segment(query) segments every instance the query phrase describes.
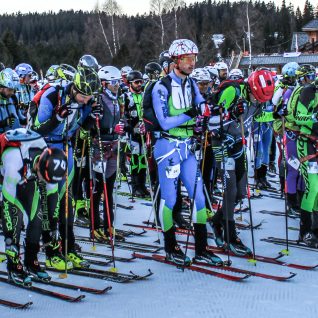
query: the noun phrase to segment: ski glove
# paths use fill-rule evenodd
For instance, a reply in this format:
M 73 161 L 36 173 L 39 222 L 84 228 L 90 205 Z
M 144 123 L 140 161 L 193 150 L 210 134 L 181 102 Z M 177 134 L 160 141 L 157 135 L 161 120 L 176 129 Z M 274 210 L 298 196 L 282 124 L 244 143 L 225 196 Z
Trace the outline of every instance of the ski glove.
M 124 127 L 125 127 L 124 123 L 120 121 L 116 126 L 115 124 L 114 132 L 119 135 L 123 135 L 125 133 L 124 131 Z
M 97 115 L 100 119 L 102 116 L 103 112 L 103 108 L 99 103 L 98 105 L 97 103 L 92 105 L 92 110 L 90 115 L 93 119 L 97 119 L 96 118 Z
M 59 121 L 62 121 L 68 117 L 72 112 L 72 111 L 69 104 L 66 104 L 59 106 L 55 108 L 56 116 Z
M 14 123 L 16 118 L 15 117 L 11 117 L 11 116 L 1 121 L 0 122 L 0 128 L 4 128 L 8 127 L 12 128 L 12 127 Z
M 145 126 L 143 122 L 139 122 L 135 128 L 134 129 L 134 133 L 137 134 L 144 135 L 146 131 Z
M 236 104 L 233 108 L 231 112 L 231 117 L 236 120 L 237 119 L 243 114 L 244 114 L 245 106 L 246 105 L 242 102 L 240 102 Z

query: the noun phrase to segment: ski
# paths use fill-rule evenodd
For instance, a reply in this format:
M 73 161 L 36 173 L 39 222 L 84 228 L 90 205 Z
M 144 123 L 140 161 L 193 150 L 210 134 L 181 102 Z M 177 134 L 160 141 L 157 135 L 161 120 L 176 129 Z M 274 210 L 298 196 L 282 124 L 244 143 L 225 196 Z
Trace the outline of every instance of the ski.
M 132 242 L 128 241 L 124 241 L 118 242 L 120 241 L 115 241 L 115 247 L 123 249 L 132 250 L 138 252 L 142 252 L 155 253 L 161 250 L 163 248 L 158 246 L 145 244 Z M 91 239 L 87 237 L 80 236 L 76 236 L 76 241 L 78 241 L 91 244 L 93 243 Z M 104 245 L 102 246 L 108 245 L 110 246 L 107 242 L 103 243 L 97 242 L 94 243 L 97 245 Z
M 34 302 L 21 303 L 17 303 L 12 301 L 1 299 L 0 300 L 0 305 L 2 305 L 10 308 L 21 309 L 26 309 L 30 307 L 33 303 Z
M 278 260 L 284 255 L 280 255 L 276 257 L 270 257 L 259 255 L 255 255 L 255 260 L 266 263 L 289 267 L 297 269 L 306 270 L 312 270 L 318 267 L 318 263 L 317 265 L 306 265 L 290 263 Z M 219 254 L 228 255 L 228 251 L 218 247 L 208 245 L 208 250 L 212 251 L 214 253 Z M 236 257 L 248 259 L 252 259 L 251 255 L 237 255 L 230 251 L 230 255 L 234 257 Z M 194 243 L 187 243 L 189 244 L 188 249 L 190 249 L 194 250 Z M 182 241 L 178 243 L 184 244 L 187 242 Z
M 281 216 L 285 217 L 285 212 L 277 211 L 265 210 L 262 210 L 258 211 L 259 213 L 272 215 L 275 216 Z M 288 217 L 292 218 L 293 219 L 297 219 L 300 217 L 297 215 L 289 215 L 288 213 Z
M 130 193 L 126 192 L 118 191 L 120 192 L 117 192 L 118 195 L 131 198 L 132 196 Z M 134 196 L 133 198 L 135 199 L 148 201 L 152 202 L 152 201 L 151 197 L 136 197 Z
M 121 273 L 102 270 L 92 269 L 73 269 L 68 271 L 69 274 L 91 278 L 101 279 L 104 280 L 111 281 L 117 283 L 127 283 L 132 281 L 141 280 L 149 277 L 153 275 L 153 274 L 150 269 L 149 269 L 147 274 L 143 275 L 137 275 L 132 272 L 130 272 L 130 274 Z M 46 269 L 57 272 L 59 272 L 55 269 L 50 267 Z
M 0 276 L 0 281 L 4 283 L 10 284 L 10 285 L 37 293 L 51 297 L 70 302 L 78 302 L 85 298 L 85 295 L 80 295 L 76 297 L 71 296 L 64 294 L 56 292 L 42 288 L 32 285 L 27 287 L 27 286 L 20 285 L 16 284 L 13 282 L 4 277 Z
M 117 203 L 117 207 L 127 210 L 133 210 L 134 208 L 134 206 L 132 205 L 125 205 Z
M 317 252 L 318 252 L 318 246 L 317 248 L 308 246 L 303 242 L 296 240 L 288 240 L 288 244 L 293 247 L 310 251 Z M 262 241 L 275 244 L 278 245 L 286 245 L 286 239 L 273 237 L 268 237 L 260 240 Z
M 189 265 L 191 266 L 186 266 L 185 268 L 190 270 L 213 276 L 232 281 L 242 281 L 250 277 L 250 275 L 238 276 L 231 275 L 222 273 L 194 265 Z M 178 268 L 181 267 L 181 266 L 174 263 L 166 260 L 164 256 L 156 254 L 151 255 L 145 255 L 136 253 L 132 254 L 137 258 L 148 260 L 153 260 L 162 263 L 170 265 L 172 265 Z
M 40 283 L 57 287 L 66 288 L 64 289 L 78 290 L 82 292 L 85 292 L 93 294 L 104 294 L 110 290 L 113 288 L 110 286 L 108 286 L 102 289 L 89 288 L 89 287 L 82 286 L 55 281 L 50 280 L 48 281 L 44 281 L 35 277 L 32 277 L 32 280 L 37 283 Z M 7 275 L 7 272 L 1 271 L 0 270 L 0 275 Z
M 111 255 L 109 255 L 98 253 L 86 251 L 82 251 L 78 253 L 78 254 L 85 257 L 92 257 L 103 258 L 107 260 L 108 261 L 112 262 L 113 259 Z M 126 258 L 127 257 L 121 257 L 115 256 L 115 261 L 124 262 L 130 262 L 134 260 L 135 259 L 134 257 L 130 257 Z M 104 266 L 105 264 L 101 265 Z M 92 261 L 90 260 L 89 260 L 90 262 Z M 107 262 L 106 266 L 108 264 Z M 99 265 L 98 263 L 97 265 Z
M 278 281 L 284 281 L 289 280 L 296 276 L 296 273 L 292 273 L 292 272 L 287 276 L 282 276 L 274 275 L 247 270 L 242 269 L 231 266 L 217 266 L 205 263 L 206 262 L 193 261 L 193 264 L 197 264 L 197 265 L 210 267 L 232 272 L 250 275 L 250 276 L 254 276 L 262 278 L 267 279 Z

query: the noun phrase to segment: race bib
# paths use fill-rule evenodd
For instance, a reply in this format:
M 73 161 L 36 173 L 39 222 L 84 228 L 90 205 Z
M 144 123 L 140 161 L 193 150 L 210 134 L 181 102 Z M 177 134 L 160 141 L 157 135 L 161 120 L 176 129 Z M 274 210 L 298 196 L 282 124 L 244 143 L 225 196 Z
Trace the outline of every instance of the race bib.
M 296 170 L 298 170 L 300 165 L 300 161 L 295 157 L 293 156 L 289 158 L 288 161 L 287 161 L 290 166 Z
M 106 171 L 106 162 L 101 163 L 103 162 L 99 161 L 97 161 L 99 162 L 93 164 L 93 169 L 95 172 L 100 173 L 102 174 L 104 170 L 105 173 Z M 103 163 L 104 167 L 102 165 Z
M 221 168 L 222 170 L 231 171 L 235 170 L 235 160 L 232 158 L 225 158 L 225 168 L 224 170 L 224 165 L 222 161 L 221 166 Z
M 316 162 L 309 162 L 308 165 L 308 173 L 311 174 L 317 174 L 318 172 L 318 163 Z
M 170 166 L 166 167 L 166 177 L 170 179 L 174 179 L 178 177 L 180 173 L 180 164 L 176 164 L 178 165 Z

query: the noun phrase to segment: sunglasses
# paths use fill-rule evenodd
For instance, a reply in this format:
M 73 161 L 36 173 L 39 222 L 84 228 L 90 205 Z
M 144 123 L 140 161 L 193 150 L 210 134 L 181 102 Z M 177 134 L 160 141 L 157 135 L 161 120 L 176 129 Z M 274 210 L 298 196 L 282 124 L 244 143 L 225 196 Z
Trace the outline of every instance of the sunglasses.
M 138 85 L 139 85 L 143 84 L 143 80 L 135 80 L 131 82 L 135 84 Z

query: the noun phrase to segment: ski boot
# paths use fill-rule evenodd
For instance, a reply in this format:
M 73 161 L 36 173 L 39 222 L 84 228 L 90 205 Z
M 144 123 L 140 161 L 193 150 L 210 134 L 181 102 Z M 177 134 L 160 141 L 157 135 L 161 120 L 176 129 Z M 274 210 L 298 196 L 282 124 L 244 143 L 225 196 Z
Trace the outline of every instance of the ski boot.
M 117 241 L 121 241 L 121 242 L 125 241 L 125 239 L 124 235 L 123 235 L 117 231 L 112 227 L 111 229 L 112 233 L 112 237 Z M 107 228 L 106 232 L 105 230 L 105 235 L 108 239 L 108 242 L 110 242 L 110 240 L 109 229 Z
M 233 221 L 229 221 L 229 245 L 227 248 L 231 251 L 236 255 L 241 256 L 252 255 L 252 251 L 246 246 L 245 246 L 241 240 L 237 235 L 235 227 L 235 222 Z
M 103 229 L 101 228 L 94 230 L 94 237 L 96 240 L 97 241 L 101 243 L 109 243 L 109 236 L 106 236 L 104 233 Z
M 89 261 L 88 261 L 84 259 L 80 256 L 74 251 L 72 251 L 67 254 L 67 260 L 71 262 L 72 262 L 74 270 L 75 269 L 82 269 L 89 268 L 90 264 Z
M 39 244 L 29 242 L 26 238 L 25 245 L 25 255 L 24 264 L 26 269 L 32 278 L 36 279 L 37 280 L 46 281 L 44 282 L 50 281 L 51 278 L 47 272 L 43 269 L 41 267 L 38 261 L 37 256 L 38 253 L 40 248 Z
M 269 169 L 269 171 L 272 175 L 276 175 L 277 173 L 276 165 L 275 162 L 271 161 L 269 164 L 268 171 Z
M 7 266 L 8 276 L 9 280 L 13 282 L 18 285 L 29 286 L 33 285 L 32 284 L 31 278 L 28 273 L 24 270 L 23 266 L 19 257 L 19 254 L 17 246 L 13 245 L 7 245 L 6 248 L 5 252 L 7 257 Z
M 204 262 L 211 265 L 218 266 L 223 266 L 223 260 L 218 256 L 211 251 L 210 251 L 206 249 L 206 250 L 202 252 L 199 254 L 196 253 L 194 258 L 194 262 L 197 261 Z
M 248 199 L 246 198 L 243 199 L 238 201 L 238 202 L 235 207 L 235 213 L 240 212 L 245 212 L 249 210 L 249 208 Z
M 174 249 L 172 251 L 166 252 L 166 261 L 172 262 L 178 265 L 183 266 L 189 266 L 191 265 L 191 261 L 189 257 L 184 254 L 184 253 L 179 246 L 180 245 L 175 245 Z
M 318 248 L 318 238 L 312 231 L 306 233 L 302 236 L 302 240 L 301 241 L 305 243 L 308 247 L 317 248 Z
M 60 242 L 54 240 L 54 241 L 50 242 L 46 247 L 46 267 L 49 268 L 53 268 L 59 271 L 64 271 L 65 269 L 70 270 L 74 267 L 73 266 L 72 262 L 68 261 L 66 261 L 64 257 L 60 252 Z

